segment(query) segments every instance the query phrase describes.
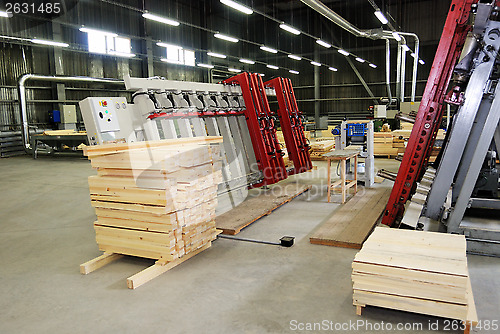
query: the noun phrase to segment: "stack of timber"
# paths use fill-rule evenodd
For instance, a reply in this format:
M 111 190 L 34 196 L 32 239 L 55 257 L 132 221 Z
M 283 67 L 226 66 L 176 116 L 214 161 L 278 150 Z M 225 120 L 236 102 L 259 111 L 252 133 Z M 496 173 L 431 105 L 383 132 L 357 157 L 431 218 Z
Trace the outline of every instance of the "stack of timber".
M 0 131 L 0 157 L 7 157 L 25 154 L 22 141 L 22 135 L 20 131 Z
M 22 135 L 21 131 L 0 131 L 0 158 L 7 157 L 22 155 L 26 154 L 23 145 L 22 139 Z M 43 130 L 30 130 L 30 134 L 35 134 L 43 132 Z
M 374 156 L 384 156 L 389 157 L 394 156 L 398 154 L 398 149 L 393 147 L 393 137 L 392 133 L 388 132 L 374 132 Z
M 424 314 L 463 321 L 469 328 L 477 323 L 477 316 L 468 271 L 466 253 L 466 241 L 464 236 L 433 232 L 424 232 L 418 231 L 377 227 L 372 234 L 365 242 L 362 248 L 356 255 L 352 265 L 353 297 L 353 303 L 357 308 L 357 312 L 360 316 L 362 308 L 368 305 Z
M 282 131 L 276 131 L 276 135 L 281 148 L 285 154 L 283 157 L 284 163 L 286 168 L 289 168 L 293 167 L 293 163 L 289 158 L 287 148 L 286 150 L 286 145 L 283 133 Z M 310 141 L 310 131 L 303 131 L 305 137 L 307 141 Z
M 315 141 L 310 143 L 310 154 L 311 160 L 326 160 L 323 156 L 324 154 L 329 152 L 335 148 L 335 140 L 322 140 L 320 141 Z
M 215 209 L 217 205 L 217 185 L 222 182 L 220 150 L 219 145 L 222 141 L 222 137 L 195 137 L 189 138 L 144 142 L 108 144 L 84 147 L 84 153 L 90 160 L 98 175 L 89 177 L 89 183 L 91 202 L 96 212 L 97 220 L 94 224 L 99 249 L 108 254 L 123 254 L 153 259 L 157 260 L 156 267 L 181 261 L 188 255 L 208 248 L 218 233 L 215 227 Z M 145 282 L 142 277 L 136 277 L 136 281 L 128 279 L 128 286 L 134 288 Z M 82 273 L 88 273 L 87 269 L 82 269 Z

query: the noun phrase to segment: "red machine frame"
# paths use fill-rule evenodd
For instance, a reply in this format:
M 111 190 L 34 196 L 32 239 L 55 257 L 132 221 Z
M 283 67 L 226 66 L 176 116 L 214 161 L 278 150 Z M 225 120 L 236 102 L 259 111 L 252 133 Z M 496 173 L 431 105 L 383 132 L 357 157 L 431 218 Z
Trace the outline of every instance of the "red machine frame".
M 430 155 L 444 112 L 443 104 L 446 94 L 446 90 L 450 81 L 455 66 L 459 58 L 468 32 L 471 28 L 467 21 L 473 4 L 479 0 L 453 0 L 451 4 L 440 41 L 423 95 L 414 126 L 402 161 L 385 211 L 382 219 L 382 223 L 389 226 L 393 225 L 395 221 L 401 219 L 404 213 L 404 206 L 409 197 L 416 190 L 416 183 L 422 176 L 428 163 Z
M 279 106 L 278 115 L 286 146 L 289 156 L 294 165 L 294 169 L 288 173 L 293 174 L 300 173 L 312 169 L 312 165 L 309 152 L 309 146 L 304 134 L 304 128 L 302 120 L 302 113 L 298 108 L 290 78 L 277 77 L 264 83 L 266 87 L 274 88 Z
M 270 109 L 263 81 L 259 74 L 244 72 L 221 82 L 225 84 L 238 84 L 241 88 L 242 93 L 246 108 L 244 112 L 252 143 L 259 169 L 263 172 L 264 179 L 261 183 L 251 186 L 256 187 L 272 184 L 287 178 L 288 174 L 283 159 L 284 154 L 277 139 L 274 119 L 275 115 Z

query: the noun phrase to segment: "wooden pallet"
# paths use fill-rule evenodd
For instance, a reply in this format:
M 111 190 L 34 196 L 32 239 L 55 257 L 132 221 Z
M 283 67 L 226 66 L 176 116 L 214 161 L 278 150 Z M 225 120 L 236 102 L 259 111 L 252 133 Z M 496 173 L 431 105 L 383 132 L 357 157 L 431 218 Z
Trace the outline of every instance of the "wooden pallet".
M 356 308 L 356 314 L 361 315 L 363 307 L 369 305 L 459 320 L 463 322 L 466 334 L 470 331 L 471 326 L 475 326 L 478 321 L 467 265 L 465 236 L 461 235 L 452 235 L 444 233 L 426 232 L 378 227 L 367 240 L 360 251 L 356 255 L 352 264 L 353 298 L 353 304 Z
M 269 189 L 257 197 L 249 198 L 235 208 L 221 215 L 216 218 L 216 225 L 217 229 L 221 229 L 223 234 L 236 235 L 244 228 L 265 216 L 268 215 L 281 206 L 287 203 L 296 197 L 309 190 L 311 186 L 291 184 L 284 187 L 282 192 L 279 194 L 273 194 L 272 189 Z
M 360 249 L 362 245 L 372 230 L 384 209 L 392 189 L 384 188 L 366 188 L 352 197 L 347 203 L 339 207 L 310 237 L 310 243 L 315 244 L 351 248 Z
M 162 261 L 158 260 L 151 266 L 127 278 L 127 287 L 130 289 L 135 289 L 166 272 L 205 250 L 211 246 L 211 241 L 202 247 L 182 257 L 170 262 Z M 105 252 L 104 254 L 80 265 L 80 273 L 86 275 L 102 267 L 123 257 L 125 255 L 111 252 Z

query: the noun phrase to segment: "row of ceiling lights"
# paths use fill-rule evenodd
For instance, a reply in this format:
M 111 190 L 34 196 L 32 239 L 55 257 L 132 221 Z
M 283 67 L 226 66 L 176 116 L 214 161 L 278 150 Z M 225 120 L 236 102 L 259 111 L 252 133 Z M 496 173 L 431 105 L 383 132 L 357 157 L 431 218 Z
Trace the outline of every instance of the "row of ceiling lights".
M 179 26 L 180 22 L 146 12 L 142 14 L 144 18 L 173 26 Z M 238 10 L 249 15 L 253 13 L 253 9 L 249 8 L 231 0 L 220 0 L 221 3 Z M 367 62 L 370 67 L 375 68 L 378 66 L 339 47 L 335 46 L 338 52 L 346 57 L 352 55 L 354 56 L 356 61 L 363 63 Z M 287 54 L 288 58 L 299 61 L 302 60 L 302 57 L 262 45 L 260 47 L 261 50 L 275 54 L 279 52 Z M 68 47 L 69 44 L 61 42 L 51 41 L 34 38 L 34 39 L 29 40 L 34 43 L 60 47 Z M 295 35 L 301 35 L 301 31 L 282 22 L 278 27 Z M 214 37 L 227 41 L 235 43 L 239 42 L 239 39 L 216 32 Z M 387 24 L 388 21 L 380 10 L 376 10 L 375 14 L 382 24 Z M 318 38 L 312 37 L 316 39 L 316 43 L 326 48 L 331 48 L 332 45 Z M 11 17 L 10 13 L 0 11 L 0 17 Z M 311 60 L 310 59 L 310 64 L 316 66 L 321 66 L 324 64 Z M 393 32 L 393 36 L 398 41 L 402 40 L 397 32 Z M 404 51 L 411 51 L 407 45 L 402 45 Z M 249 64 L 253 64 L 256 62 L 249 60 L 240 62 Z M 272 65 L 265 65 L 269 68 L 274 69 L 278 69 L 279 67 Z M 337 71 L 337 68 L 326 65 L 331 71 Z M 298 71 L 293 70 L 289 70 L 290 73 L 298 74 Z M 423 60 L 419 59 L 420 64 L 425 64 Z M 133 54 L 127 54 L 128 57 L 136 56 Z M 411 57 L 415 57 L 415 53 L 411 53 Z

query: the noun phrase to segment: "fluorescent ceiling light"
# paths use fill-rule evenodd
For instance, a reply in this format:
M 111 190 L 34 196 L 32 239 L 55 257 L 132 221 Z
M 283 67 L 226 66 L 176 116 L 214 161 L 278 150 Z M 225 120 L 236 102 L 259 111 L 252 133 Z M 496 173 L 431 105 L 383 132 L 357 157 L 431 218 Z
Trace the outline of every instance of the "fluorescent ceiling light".
M 302 58 L 298 56 L 292 54 L 288 54 L 288 57 L 295 60 L 300 61 Z
M 315 66 L 321 66 L 321 63 L 315 62 L 316 61 L 312 61 L 309 63 Z
M 264 76 L 266 75 L 262 73 L 256 73 L 263 77 Z
M 239 69 L 232 68 L 228 68 L 228 71 L 238 73 L 242 71 Z
M 255 65 L 255 61 L 254 61 L 247 59 L 239 59 L 240 62 L 253 65 L 254 63 Z
M 157 42 L 156 45 L 161 47 L 170 48 L 182 49 L 183 47 L 175 45 L 165 43 L 161 42 Z
M 121 57 L 125 57 L 130 58 L 135 57 L 135 54 L 131 53 L 120 52 L 114 51 L 110 51 L 109 54 Z
M 267 68 L 268 66 L 268 68 L 276 70 L 280 68 L 279 67 L 274 65 L 268 65 L 270 64 L 266 65 Z
M 369 66 L 373 68 L 377 68 L 377 65 L 376 65 L 372 63 L 370 63 Z
M 165 58 L 161 58 L 161 61 L 174 64 L 178 64 L 183 65 L 183 62 L 178 60 L 169 59 Z
M 422 66 L 423 65 L 426 63 L 421 59 L 420 58 L 419 62 Z
M 398 40 L 398 42 L 402 40 L 401 36 L 396 32 L 392 32 L 392 35 L 397 42 Z
M 4 11 L 0 11 L 0 17 L 4 17 L 8 18 L 12 16 L 11 14 Z
M 289 73 L 295 74 L 299 74 L 299 71 L 293 70 L 289 70 Z
M 220 0 L 220 2 L 230 7 L 246 14 L 249 15 L 253 13 L 253 11 L 252 9 L 238 3 L 234 1 L 230 0 Z
M 329 67 L 328 69 L 335 72 L 339 70 L 338 69 L 334 67 Z
M 198 63 L 197 66 L 210 69 L 214 68 L 214 66 L 212 65 L 200 63 Z
M 356 57 L 355 60 L 361 63 L 364 63 L 365 61 L 365 60 L 359 57 Z
M 213 35 L 215 36 L 214 37 L 225 40 L 230 42 L 237 43 L 239 40 L 235 38 L 225 35 L 217 33 Z
M 405 44 L 403 44 L 402 47 L 402 49 L 406 52 L 410 51 L 410 48 Z
M 33 43 L 47 45 L 61 47 L 68 47 L 69 45 L 69 44 L 61 42 L 50 41 L 48 40 L 44 40 L 33 38 L 35 39 L 31 39 L 32 44 Z
M 380 10 L 378 10 L 374 12 L 375 15 L 379 20 L 382 24 L 387 24 L 388 22 L 387 18 L 384 15 Z
M 112 37 L 116 37 L 119 36 L 115 33 L 104 31 L 93 29 L 88 28 L 84 27 L 82 27 L 79 29 L 82 33 L 83 32 L 91 34 L 93 33 L 98 34 L 102 34 L 107 35 Z
M 316 43 L 326 48 L 330 48 L 331 46 L 332 45 L 328 43 L 319 39 L 315 41 L 317 42 Z
M 142 16 L 147 19 L 162 23 L 174 26 L 179 26 L 180 23 L 174 20 L 166 18 L 148 13 L 143 13 Z
M 275 49 L 270 48 L 266 46 L 261 46 L 260 49 L 267 52 L 274 53 L 276 54 L 278 51 Z
M 341 54 L 345 56 L 349 56 L 350 54 L 350 53 L 342 49 L 338 49 L 337 51 Z
M 300 35 L 301 32 L 299 30 L 292 27 L 286 24 L 283 23 L 279 25 L 280 28 L 291 33 L 295 35 Z
M 219 58 L 225 59 L 227 57 L 226 55 L 210 52 L 208 52 L 207 55 L 210 56 L 214 57 Z

